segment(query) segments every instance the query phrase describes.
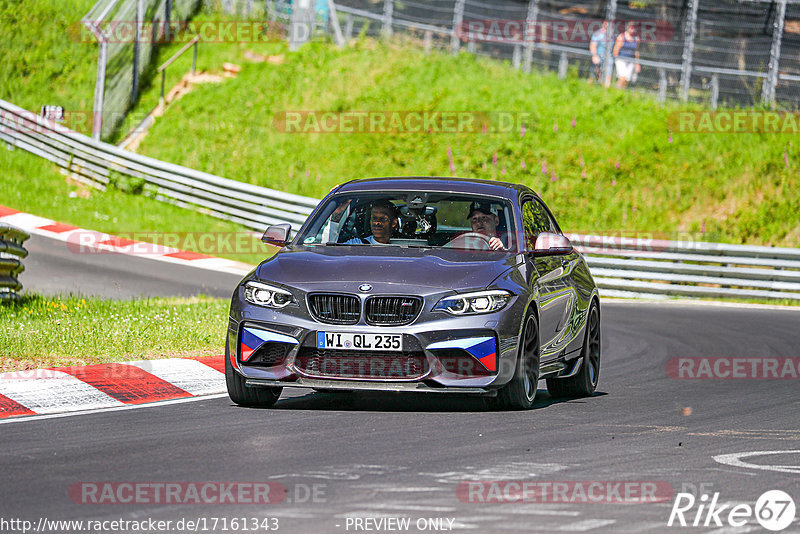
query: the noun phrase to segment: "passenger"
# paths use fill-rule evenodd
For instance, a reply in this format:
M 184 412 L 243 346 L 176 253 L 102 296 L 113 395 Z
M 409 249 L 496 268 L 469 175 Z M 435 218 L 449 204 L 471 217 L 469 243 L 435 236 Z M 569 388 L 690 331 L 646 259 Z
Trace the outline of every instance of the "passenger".
M 379 199 L 372 203 L 370 211 L 370 226 L 372 234 L 365 238 L 360 238 L 356 237 L 345 242 L 345 244 L 389 244 L 391 238 L 398 225 L 398 208 L 391 202 L 384 199 Z

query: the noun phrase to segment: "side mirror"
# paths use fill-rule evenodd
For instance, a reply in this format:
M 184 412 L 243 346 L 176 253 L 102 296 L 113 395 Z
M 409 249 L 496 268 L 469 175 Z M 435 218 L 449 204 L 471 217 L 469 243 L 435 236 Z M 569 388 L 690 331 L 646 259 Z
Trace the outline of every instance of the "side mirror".
M 261 239 L 263 243 L 280 247 L 285 246 L 291 230 L 291 224 L 286 223 L 276 225 L 272 225 L 267 228 Z
M 571 253 L 573 251 L 573 247 L 569 239 L 562 235 L 548 232 L 541 232 L 537 237 L 533 253 L 537 255 L 562 255 Z

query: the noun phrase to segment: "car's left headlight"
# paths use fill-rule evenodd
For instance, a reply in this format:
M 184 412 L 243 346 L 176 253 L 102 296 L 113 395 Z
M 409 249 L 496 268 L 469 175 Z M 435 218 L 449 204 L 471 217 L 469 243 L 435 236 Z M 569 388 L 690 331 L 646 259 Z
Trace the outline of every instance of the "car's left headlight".
M 444 311 L 455 316 L 482 314 L 495 312 L 500 310 L 507 305 L 513 296 L 510 292 L 503 290 L 489 290 L 450 296 L 442 298 L 433 308 L 434 311 Z
M 259 282 L 254 281 L 250 281 L 245 284 L 244 289 L 245 300 L 250 303 L 256 305 L 271 308 L 282 308 L 288 305 L 297 302 L 289 291 L 273 286 Z

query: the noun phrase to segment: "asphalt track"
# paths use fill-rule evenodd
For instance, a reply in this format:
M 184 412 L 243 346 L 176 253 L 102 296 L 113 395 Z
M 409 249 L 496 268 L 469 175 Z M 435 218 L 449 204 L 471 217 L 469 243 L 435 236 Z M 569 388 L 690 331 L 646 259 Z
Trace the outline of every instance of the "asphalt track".
M 47 295 L 73 293 L 111 298 L 124 299 L 142 296 L 192 296 L 201 293 L 214 297 L 229 298 L 241 276 L 194 267 L 166 263 L 149 259 L 145 256 L 125 255 L 113 253 L 82 254 L 70 249 L 65 242 L 32 234 L 24 244 L 30 255 L 24 260 L 25 270 L 19 277 L 24 287 Z
M 0 424 L 0 519 L 51 520 L 173 520 L 171 532 L 225 532 L 221 519 L 277 518 L 280 532 L 417 532 L 419 518 L 434 518 L 458 532 L 764 532 L 753 518 L 740 529 L 667 527 L 674 496 L 661 503 L 619 504 L 614 502 L 478 503 L 459 498 L 459 482 L 476 481 L 558 482 L 563 481 L 648 481 L 669 486 L 673 492 L 719 493 L 718 505 L 741 503 L 754 504 L 763 491 L 778 489 L 788 492 L 800 506 L 800 396 L 799 380 L 690 380 L 670 378 L 666 363 L 674 357 L 797 357 L 800 317 L 799 311 L 689 305 L 609 302 L 602 302 L 602 364 L 599 392 L 593 398 L 556 402 L 542 391 L 533 410 L 525 412 L 489 412 L 480 399 L 423 396 L 375 395 L 346 396 L 286 390 L 274 409 L 235 408 L 226 397 L 126 410 Z M 163 503 L 85 504 L 69 488 L 84 482 L 197 483 L 207 482 L 278 482 L 288 493 L 284 502 L 265 504 L 169 504 Z M 121 284 L 136 286 L 149 270 L 122 276 L 125 269 L 109 259 Z M 744 458 L 745 465 L 734 466 L 715 460 L 715 456 L 756 451 L 763 453 Z M 408 531 L 394 523 L 358 523 L 364 519 L 411 519 Z M 207 528 L 176 529 L 179 519 L 202 520 Z M 193 271 L 184 284 L 214 285 Z M 798 519 L 784 532 L 800 532 Z M 693 521 L 697 505 L 685 514 Z M 27 287 L 36 287 L 32 277 L 25 280 Z

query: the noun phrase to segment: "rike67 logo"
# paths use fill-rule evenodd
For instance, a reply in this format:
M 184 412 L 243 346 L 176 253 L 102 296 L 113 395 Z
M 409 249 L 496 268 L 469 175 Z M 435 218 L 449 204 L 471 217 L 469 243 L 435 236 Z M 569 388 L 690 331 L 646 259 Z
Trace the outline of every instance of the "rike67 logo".
M 716 492 L 709 498 L 709 494 L 704 494 L 697 498 L 691 493 L 677 493 L 667 525 L 685 527 L 742 527 L 754 519 L 765 529 L 776 532 L 786 529 L 794 520 L 796 511 L 794 500 L 786 492 L 779 490 L 771 490 L 762 494 L 757 500 L 754 506 L 744 503 L 735 504 L 719 502 L 720 493 Z

